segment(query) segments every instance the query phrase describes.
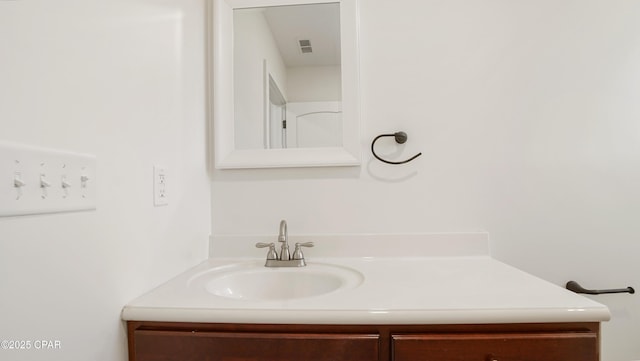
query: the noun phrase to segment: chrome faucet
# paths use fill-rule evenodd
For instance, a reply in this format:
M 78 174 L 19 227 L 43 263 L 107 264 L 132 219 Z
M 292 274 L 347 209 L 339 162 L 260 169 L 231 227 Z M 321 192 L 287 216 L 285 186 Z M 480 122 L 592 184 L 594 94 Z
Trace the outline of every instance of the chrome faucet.
M 288 233 L 286 220 L 281 220 L 279 228 L 278 242 L 282 243 L 279 257 L 275 249 L 275 245 L 273 242 L 269 243 L 264 243 L 260 242 L 255 245 L 258 248 L 269 248 L 265 265 L 267 267 L 299 267 L 306 266 L 306 264 L 301 247 L 312 247 L 314 246 L 313 242 L 297 243 L 295 244 L 295 248 L 292 257 L 290 254 L 288 243 Z
M 290 259 L 290 255 L 288 243 L 288 235 L 287 224 L 286 220 L 281 220 L 279 227 L 279 231 L 278 242 L 282 243 L 279 259 L 283 261 L 286 261 Z

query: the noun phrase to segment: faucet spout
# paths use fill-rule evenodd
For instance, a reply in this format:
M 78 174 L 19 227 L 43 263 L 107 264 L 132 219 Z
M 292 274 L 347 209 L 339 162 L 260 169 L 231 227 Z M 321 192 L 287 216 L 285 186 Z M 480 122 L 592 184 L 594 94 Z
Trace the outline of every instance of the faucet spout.
M 286 220 L 281 220 L 279 228 L 279 232 L 278 241 L 282 243 L 280 255 L 279 256 L 280 260 L 284 260 L 286 261 L 290 260 L 290 255 L 288 243 L 288 235 L 287 224 Z
M 287 242 L 288 238 L 287 224 L 286 220 L 281 220 L 279 228 L 279 232 L 278 241 L 281 242 Z

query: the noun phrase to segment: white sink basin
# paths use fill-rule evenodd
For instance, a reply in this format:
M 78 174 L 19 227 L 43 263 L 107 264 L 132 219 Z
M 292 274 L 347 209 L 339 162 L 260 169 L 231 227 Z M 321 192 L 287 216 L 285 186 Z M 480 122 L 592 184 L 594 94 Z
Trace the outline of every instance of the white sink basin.
M 336 265 L 312 263 L 304 267 L 281 268 L 275 267 L 264 267 L 263 263 L 251 262 L 216 268 L 194 276 L 189 281 L 189 287 L 198 287 L 203 288 L 209 293 L 216 296 L 239 300 L 260 301 L 290 300 L 318 296 L 342 290 L 355 288 L 363 282 L 364 278 L 361 273 L 352 269 Z

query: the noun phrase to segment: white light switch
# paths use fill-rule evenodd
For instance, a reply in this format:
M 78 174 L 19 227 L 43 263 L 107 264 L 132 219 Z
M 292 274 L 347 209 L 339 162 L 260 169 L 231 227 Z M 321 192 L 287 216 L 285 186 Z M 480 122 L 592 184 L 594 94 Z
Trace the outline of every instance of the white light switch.
M 56 213 L 61 212 L 84 210 L 91 210 L 96 208 L 95 183 L 89 180 L 85 181 L 83 189 L 79 186 L 82 182 L 82 177 L 95 178 L 96 161 L 95 156 L 43 148 L 8 142 L 0 142 L 0 216 L 14 216 L 30 214 Z
M 21 172 L 14 172 L 14 181 L 15 195 L 15 199 L 18 200 L 22 197 L 23 193 L 23 189 L 27 184 L 23 181 Z
M 161 206 L 168 204 L 167 179 L 167 168 L 164 166 L 154 165 L 154 206 Z

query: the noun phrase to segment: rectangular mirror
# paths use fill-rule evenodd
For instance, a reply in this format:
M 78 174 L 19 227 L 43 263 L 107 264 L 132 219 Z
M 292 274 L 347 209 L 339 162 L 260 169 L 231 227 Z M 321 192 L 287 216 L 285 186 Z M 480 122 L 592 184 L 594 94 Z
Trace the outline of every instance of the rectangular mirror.
M 327 1 L 317 0 L 214 0 L 212 10 L 212 50 L 213 68 L 211 81 L 213 97 L 214 162 L 217 169 L 244 168 L 333 166 L 356 166 L 360 164 L 359 147 L 359 126 L 357 17 L 356 0 Z

